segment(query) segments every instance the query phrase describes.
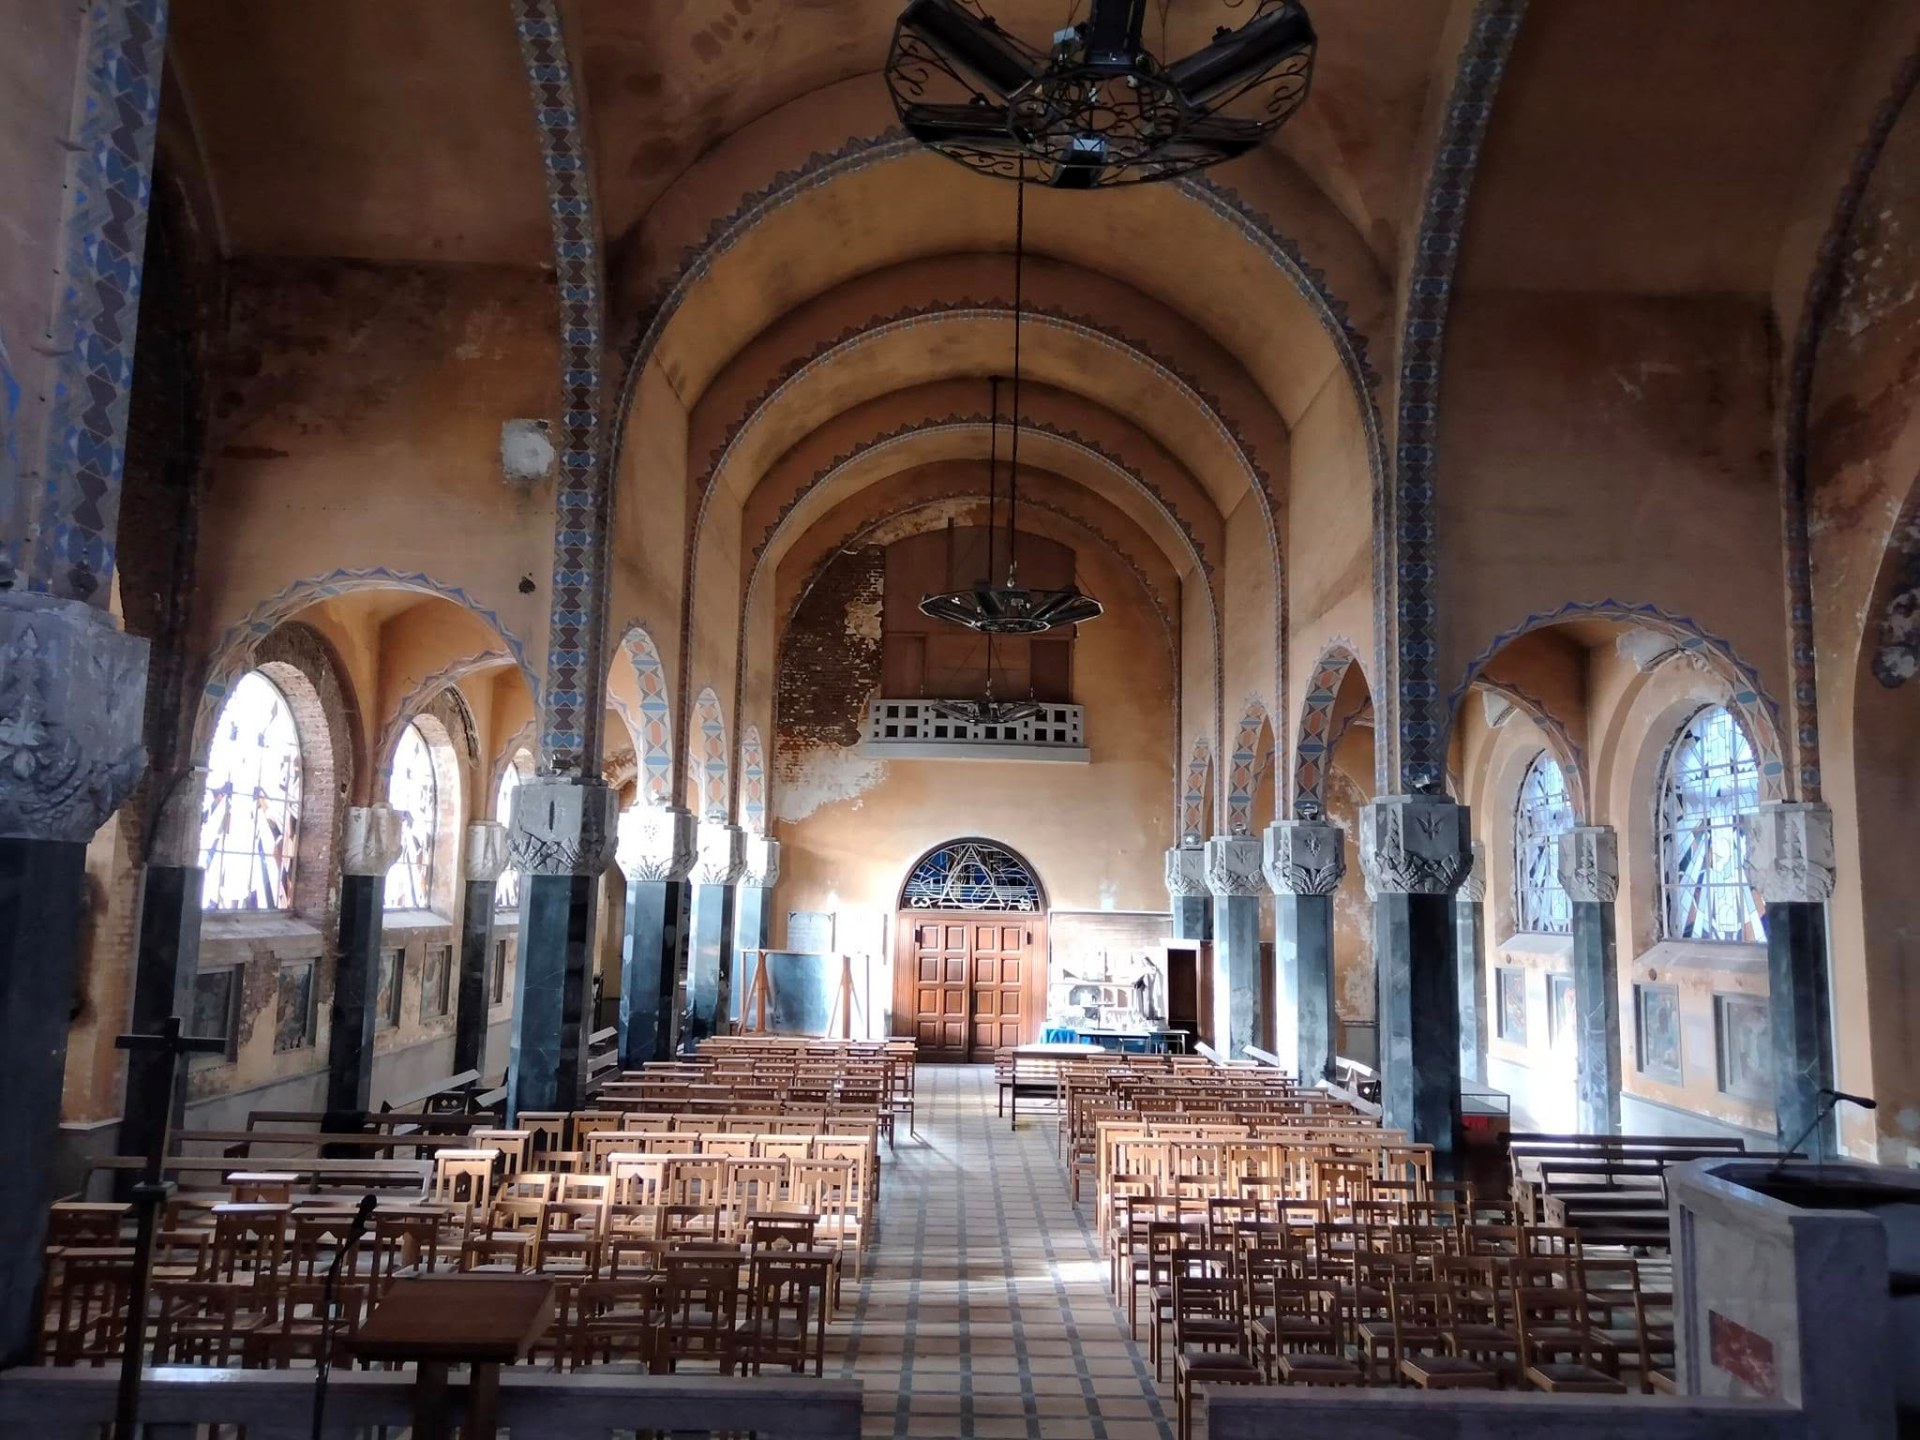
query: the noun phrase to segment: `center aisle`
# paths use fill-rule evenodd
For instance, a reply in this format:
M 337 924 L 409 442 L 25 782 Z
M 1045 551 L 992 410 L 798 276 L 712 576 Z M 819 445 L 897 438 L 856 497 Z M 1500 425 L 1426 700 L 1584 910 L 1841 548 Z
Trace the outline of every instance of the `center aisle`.
M 1027 1437 L 1031 1440 L 1160 1440 L 1173 1434 L 1171 1390 L 1163 1403 L 1143 1346 L 1135 1344 L 1108 1293 L 1106 1267 L 1090 1225 L 1069 1201 L 1050 1110 L 1023 1116 L 1018 1133 L 996 1116 L 992 1066 L 920 1066 L 917 1079 L 917 1137 L 899 1134 L 899 1149 L 884 1159 L 878 1226 L 860 1285 L 846 1277 L 840 1319 L 829 1331 L 827 1373 L 864 1381 L 866 1436 Z

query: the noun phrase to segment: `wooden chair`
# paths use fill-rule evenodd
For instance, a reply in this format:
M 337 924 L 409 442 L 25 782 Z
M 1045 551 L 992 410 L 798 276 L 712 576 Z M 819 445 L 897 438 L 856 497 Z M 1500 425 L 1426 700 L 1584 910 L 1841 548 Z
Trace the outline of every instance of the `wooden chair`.
M 224 1281 L 170 1282 L 153 1286 L 156 1315 L 153 1355 L 156 1364 L 183 1364 L 225 1367 L 241 1360 L 248 1333 L 262 1323 L 262 1306 L 272 1305 L 271 1291 L 256 1292 L 250 1287 Z
M 744 1235 L 752 1251 L 805 1251 L 813 1249 L 819 1217 L 809 1214 L 783 1213 L 750 1213 L 745 1216 Z
M 683 1360 L 714 1362 L 722 1374 L 731 1374 L 738 1359 L 739 1256 L 669 1252 L 663 1257 L 664 1301 L 662 1346 L 666 1370 L 672 1374 Z
M 577 1369 L 590 1364 L 628 1360 L 655 1374 L 665 1368 L 660 1337 L 664 1322 L 663 1281 L 657 1277 L 628 1277 L 584 1281 L 573 1290 L 569 1336 L 572 1367 Z
M 1195 1383 L 1259 1385 L 1265 1378 L 1246 1346 L 1238 1283 L 1232 1274 L 1219 1275 L 1191 1272 L 1183 1267 L 1174 1270 L 1172 1288 L 1172 1342 L 1175 1358 L 1178 1427 L 1181 1440 L 1191 1440 Z
M 1584 1297 L 1578 1289 L 1559 1286 L 1515 1285 L 1514 1308 L 1520 1345 L 1520 1363 L 1523 1380 L 1534 1388 L 1551 1393 L 1625 1394 L 1626 1386 L 1605 1371 L 1603 1355 L 1589 1333 Z
M 525 1128 L 509 1129 L 476 1128 L 468 1133 L 474 1148 L 491 1148 L 499 1151 L 501 1156 L 501 1175 L 510 1177 L 531 1166 L 533 1132 Z
M 1501 1281 L 1494 1263 L 1486 1257 L 1448 1257 L 1436 1263 L 1436 1278 L 1449 1286 L 1452 1293 L 1453 1329 L 1450 1338 L 1450 1354 L 1471 1360 L 1505 1380 L 1519 1380 L 1519 1337 L 1511 1316 L 1511 1288 Z
M 1458 1354 L 1453 1288 L 1444 1281 L 1394 1283 L 1390 1296 L 1391 1316 L 1391 1374 L 1424 1389 L 1494 1389 L 1499 1385 L 1499 1374 L 1472 1358 Z
M 1361 1367 L 1347 1356 L 1345 1345 L 1345 1322 L 1339 1298 L 1312 1279 L 1281 1279 L 1274 1281 L 1276 1322 L 1265 1343 L 1273 1358 L 1273 1377 L 1278 1383 L 1317 1386 L 1357 1386 L 1366 1383 Z M 1263 1339 L 1256 1329 L 1256 1341 Z
M 351 1346 L 367 1309 L 368 1286 L 357 1283 L 339 1283 L 333 1289 L 334 1318 L 329 1328 L 326 1323 L 327 1294 L 325 1280 L 292 1282 L 276 1297 L 270 1313 L 246 1337 L 245 1364 L 286 1369 L 295 1361 L 318 1362 L 323 1332 L 330 1329 L 332 1363 L 345 1364 L 350 1360 Z
M 601 1264 L 602 1249 L 610 1228 L 613 1182 L 609 1175 L 558 1175 L 553 1196 L 543 1208 L 537 1264 L 542 1273 L 565 1273 L 584 1278 L 597 1277 Z
M 746 1315 L 738 1330 L 738 1354 L 746 1372 L 758 1375 L 767 1364 L 783 1365 L 796 1374 L 804 1374 L 810 1361 L 815 1376 L 823 1376 L 825 1337 L 831 1275 L 837 1258 L 829 1252 L 790 1250 L 778 1252 L 757 1252 L 750 1259 Z

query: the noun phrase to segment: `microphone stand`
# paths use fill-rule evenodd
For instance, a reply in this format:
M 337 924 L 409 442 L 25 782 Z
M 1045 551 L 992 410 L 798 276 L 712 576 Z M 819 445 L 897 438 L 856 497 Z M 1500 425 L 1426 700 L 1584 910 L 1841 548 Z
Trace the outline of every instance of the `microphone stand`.
M 1830 1089 L 1822 1089 L 1819 1093 L 1825 1098 L 1808 1124 L 1783 1151 L 1773 1167 L 1767 1172 L 1766 1179 L 1770 1182 L 1781 1174 L 1788 1161 L 1797 1156 L 1801 1145 L 1837 1110 L 1838 1104 L 1844 1101 L 1870 1110 L 1877 1107 L 1873 1100 Z M 1827 1143 L 1823 1136 L 1815 1160 L 1815 1180 L 1820 1179 L 1826 1156 Z
M 375 1195 L 368 1193 L 359 1203 L 344 1243 L 331 1259 L 323 1285 L 322 1304 L 323 1308 L 317 1364 L 317 1375 L 311 1432 L 312 1440 L 321 1440 L 331 1364 L 331 1352 L 336 1306 L 335 1297 L 339 1274 L 344 1263 L 367 1233 L 377 1201 Z

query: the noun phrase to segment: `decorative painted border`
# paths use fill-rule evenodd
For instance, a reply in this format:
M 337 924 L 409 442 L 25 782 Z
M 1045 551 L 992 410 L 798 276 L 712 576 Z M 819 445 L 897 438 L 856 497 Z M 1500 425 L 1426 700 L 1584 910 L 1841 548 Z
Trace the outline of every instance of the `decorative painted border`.
M 114 564 L 157 120 L 160 104 L 168 12 L 167 0 L 95 0 L 86 11 L 79 129 L 70 147 L 63 269 L 65 284 L 57 309 L 60 350 L 54 373 L 37 541 L 33 547 L 28 588 L 104 607 L 109 602 Z
M 423 678 L 401 698 L 377 734 L 371 758 L 376 795 L 383 794 L 391 771 L 393 751 L 405 726 L 416 718 L 446 689 L 477 673 L 514 664 L 512 657 L 503 650 L 485 650 L 457 660 Z
M 1203 841 L 1211 838 L 1210 803 L 1213 780 L 1213 756 L 1209 740 L 1203 735 L 1195 738 L 1187 763 L 1184 786 L 1181 793 L 1179 841 L 1183 842 L 1190 837 Z
M 1237 729 L 1229 764 L 1227 805 L 1228 835 L 1250 837 L 1252 830 L 1255 788 L 1262 777 L 1262 757 L 1259 752 L 1262 729 L 1271 737 L 1272 731 L 1268 710 L 1261 698 L 1256 695 L 1248 697 L 1247 705 Z M 1270 765 L 1274 759 L 1270 754 L 1265 759 Z
M 640 702 L 637 716 L 620 707 L 635 746 L 637 774 L 645 779 L 639 790 L 645 803 L 662 806 L 671 805 L 673 790 L 673 741 L 671 711 L 664 665 L 649 632 L 637 622 L 625 626 L 619 647 L 633 669 Z
M 1336 698 L 1350 668 L 1359 662 L 1351 643 L 1339 640 L 1328 646 L 1316 663 L 1303 701 L 1295 755 L 1292 808 L 1295 815 L 1304 817 L 1309 811 L 1322 818 L 1326 812 L 1325 781 L 1333 743 L 1331 724 Z
M 613 498 L 602 456 L 600 404 L 603 315 L 602 260 L 587 133 L 582 122 L 557 0 L 513 0 L 522 55 L 529 82 L 547 186 L 561 324 L 561 380 L 564 399 L 560 481 L 556 491 L 555 549 L 540 751 L 543 774 L 597 776 L 602 745 L 607 561 Z
M 765 753 L 758 726 L 748 726 L 744 731 L 741 748 L 741 812 L 743 824 L 749 835 L 764 835 L 767 804 L 767 770 Z
M 1570 730 L 1550 709 L 1544 700 L 1507 681 L 1490 679 L 1483 675 L 1474 683 L 1505 699 L 1544 733 L 1546 749 L 1560 766 L 1568 782 L 1569 793 L 1577 824 L 1592 824 L 1592 788 L 1585 751 L 1573 738 Z
M 1500 633 L 1467 665 L 1464 675 L 1447 700 L 1449 721 L 1456 715 L 1470 687 L 1481 679 L 1481 671 L 1506 644 L 1533 631 L 1574 619 L 1602 619 L 1641 626 L 1673 640 L 1678 650 L 1702 659 L 1727 683 L 1730 691 L 1729 707 L 1741 720 L 1756 751 L 1764 800 L 1772 802 L 1786 799 L 1786 773 L 1780 736 L 1780 712 L 1776 701 L 1766 693 L 1755 668 L 1740 658 L 1729 642 L 1705 630 L 1689 617 L 1674 615 L 1655 606 L 1606 599 L 1594 602 L 1570 602 L 1552 611 L 1532 614 L 1513 628 Z
M 1438 681 L 1439 636 L 1434 593 L 1438 559 L 1434 515 L 1440 377 L 1451 288 L 1472 185 L 1494 100 L 1528 0 L 1480 0 L 1455 74 L 1412 255 L 1400 355 L 1395 479 L 1391 494 L 1376 510 L 1376 625 L 1381 627 L 1378 649 L 1383 721 L 1376 729 L 1377 771 L 1400 793 L 1416 793 L 1445 783 L 1447 717 Z
M 1831 327 L 1841 298 L 1849 244 L 1865 195 L 1895 125 L 1920 85 L 1920 52 L 1904 61 L 1856 153 L 1820 244 L 1805 292 L 1789 375 L 1781 474 L 1785 581 L 1792 683 L 1789 699 L 1796 799 L 1819 803 L 1822 793 L 1817 680 L 1812 591 L 1808 488 L 1810 409 L 1821 341 Z
M 696 813 L 707 819 L 725 822 L 729 817 L 729 762 L 724 714 L 715 692 L 709 685 L 700 691 L 690 712 L 699 729 L 701 738 L 701 765 L 698 782 L 700 803 Z

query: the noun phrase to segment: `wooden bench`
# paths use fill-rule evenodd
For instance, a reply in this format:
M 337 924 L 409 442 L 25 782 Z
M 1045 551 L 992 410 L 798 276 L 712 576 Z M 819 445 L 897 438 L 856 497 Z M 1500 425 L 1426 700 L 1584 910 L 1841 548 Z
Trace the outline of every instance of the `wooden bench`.
M 275 1157 L 271 1163 L 275 1171 L 295 1175 L 297 1184 L 304 1180 L 312 1191 L 343 1190 L 347 1191 L 390 1190 L 423 1194 L 433 1165 L 429 1159 Z M 223 1156 L 173 1156 L 162 1162 L 163 1175 L 170 1178 L 215 1176 L 223 1184 L 228 1174 L 249 1168 Z M 146 1163 L 142 1157 L 110 1156 L 93 1161 L 93 1171 L 140 1171 Z
M 467 1070 L 450 1076 L 404 1095 L 393 1097 L 381 1103 L 381 1112 L 406 1111 L 417 1105 L 425 1113 L 460 1113 L 466 1110 L 469 1092 L 481 1083 L 483 1076 L 476 1070 Z
M 1584 1244 L 1666 1249 L 1671 1243 L 1664 1177 L 1666 1166 L 1688 1160 L 1745 1153 L 1745 1141 L 1721 1136 L 1618 1136 L 1520 1132 L 1509 1137 L 1512 1197 L 1522 1216 L 1535 1222 L 1578 1230 Z

